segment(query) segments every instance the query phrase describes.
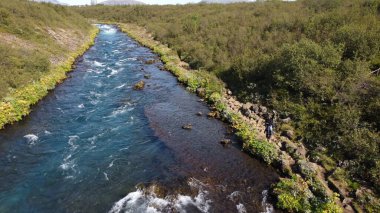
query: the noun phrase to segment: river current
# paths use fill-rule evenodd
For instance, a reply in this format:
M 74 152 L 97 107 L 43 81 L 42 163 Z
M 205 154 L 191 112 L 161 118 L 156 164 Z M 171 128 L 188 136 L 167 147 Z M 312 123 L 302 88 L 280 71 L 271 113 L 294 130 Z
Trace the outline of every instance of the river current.
M 163 64 L 156 55 L 127 36 L 111 25 L 98 25 L 101 30 L 94 45 L 78 60 L 68 78 L 32 109 L 32 113 L 22 121 L 8 127 L 0 132 L 0 212 L 274 212 L 273 206 L 268 201 L 268 188 L 279 178 L 275 171 L 242 152 L 238 143 L 228 132 L 228 127 L 220 121 L 204 117 L 209 111 L 207 105 L 194 95 L 186 91 L 169 72 L 160 70 Z M 140 91 L 133 90 L 133 84 L 143 79 L 147 85 Z M 225 147 L 218 142 L 226 137 L 232 139 L 233 145 Z M 192 130 L 184 130 L 181 126 L 192 123 Z M 145 63 L 153 59 L 155 63 Z M 203 116 L 196 115 L 200 111 Z

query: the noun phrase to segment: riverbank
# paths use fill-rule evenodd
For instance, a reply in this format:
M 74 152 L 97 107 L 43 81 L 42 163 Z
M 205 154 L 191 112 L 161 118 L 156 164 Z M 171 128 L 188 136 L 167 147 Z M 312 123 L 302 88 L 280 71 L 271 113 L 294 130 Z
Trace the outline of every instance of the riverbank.
M 306 155 L 307 151 L 302 144 L 293 142 L 287 138 L 276 134 L 270 142 L 266 141 L 263 131 L 264 128 L 262 115 L 268 110 L 264 107 L 251 104 L 243 104 L 236 100 L 236 99 L 229 90 L 225 88 L 225 84 L 214 76 L 208 73 L 197 70 L 190 70 L 187 64 L 181 61 L 176 53 L 166 46 L 155 40 L 144 28 L 130 24 L 118 24 L 123 31 L 143 45 L 151 49 L 156 53 L 160 55 L 161 59 L 165 64 L 165 69 L 173 73 L 178 79 L 182 83 L 186 86 L 188 90 L 195 93 L 210 104 L 211 111 L 208 116 L 221 119 L 229 123 L 234 129 L 236 135 L 243 141 L 243 149 L 254 156 L 261 159 L 266 163 L 273 166 L 279 170 L 283 177 L 280 182 L 274 185 L 273 192 L 277 198 L 277 207 L 286 210 L 296 212 L 314 211 L 319 212 L 343 212 L 343 205 L 337 198 L 335 193 L 329 188 L 325 178 L 324 170 L 321 166 L 309 161 Z M 349 204 L 344 204 L 345 211 L 353 211 Z M 241 111 L 245 109 L 251 111 L 244 116 Z
M 81 47 L 80 47 L 74 52 L 70 53 L 68 58 L 63 62 L 55 66 L 51 69 L 41 78 L 37 81 L 20 88 L 14 90 L 0 102 L 0 129 L 3 129 L 7 124 L 11 124 L 20 120 L 25 116 L 30 113 L 30 107 L 35 104 L 44 97 L 48 94 L 49 90 L 52 90 L 57 84 L 61 82 L 67 77 L 66 73 L 72 70 L 72 66 L 77 58 L 84 54 L 86 50 L 90 48 L 94 43 L 94 41 L 100 29 L 94 27 L 89 33 L 88 38 Z

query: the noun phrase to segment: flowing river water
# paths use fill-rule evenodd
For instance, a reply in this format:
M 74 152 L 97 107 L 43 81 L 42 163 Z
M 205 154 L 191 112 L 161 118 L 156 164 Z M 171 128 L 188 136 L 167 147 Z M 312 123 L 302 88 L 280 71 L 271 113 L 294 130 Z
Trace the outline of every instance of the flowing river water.
M 274 212 L 273 206 L 267 201 L 267 190 L 278 178 L 277 172 L 240 151 L 239 145 L 227 131 L 227 126 L 218 120 L 196 115 L 200 111 L 205 115 L 209 111 L 207 105 L 185 90 L 170 73 L 159 69 L 162 64 L 154 53 L 143 47 L 111 25 L 99 25 L 101 31 L 94 44 L 76 64 L 76 68 L 69 74 L 69 78 L 35 106 L 30 116 L 0 132 L 0 212 Z M 143 91 L 134 91 L 132 86 L 143 78 L 147 85 Z M 231 138 L 234 144 L 226 148 L 218 142 L 225 138 Z M 182 129 L 183 125 L 189 123 L 193 125 L 193 130 Z M 152 65 L 145 62 L 152 59 L 156 61 Z M 144 75 L 150 75 L 150 79 L 144 79 Z

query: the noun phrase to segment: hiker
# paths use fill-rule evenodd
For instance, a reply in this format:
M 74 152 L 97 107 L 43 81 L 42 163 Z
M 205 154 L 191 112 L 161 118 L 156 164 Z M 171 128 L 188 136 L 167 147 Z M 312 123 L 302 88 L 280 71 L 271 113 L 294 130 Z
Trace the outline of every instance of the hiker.
M 274 122 L 275 113 L 271 116 L 268 114 L 266 114 L 265 119 L 265 130 L 264 132 L 266 135 L 267 140 L 269 141 L 272 135 L 273 135 L 273 131 L 274 127 L 273 128 Z

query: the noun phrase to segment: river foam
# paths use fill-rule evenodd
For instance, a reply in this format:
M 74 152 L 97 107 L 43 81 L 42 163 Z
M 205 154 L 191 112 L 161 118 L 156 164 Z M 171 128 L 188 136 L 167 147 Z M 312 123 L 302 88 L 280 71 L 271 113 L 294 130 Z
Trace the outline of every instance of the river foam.
M 164 197 L 160 197 L 154 192 L 157 191 L 157 186 L 153 185 L 147 188 L 143 189 L 139 189 L 135 191 L 130 193 L 126 196 L 120 200 L 115 203 L 109 213 L 136 212 L 176 212 L 187 212 L 188 209 L 195 210 L 198 212 L 207 212 L 210 210 L 211 200 L 207 198 L 209 192 L 204 189 L 204 184 L 197 180 L 192 178 L 188 181 L 188 185 L 193 189 L 198 190 L 198 194 L 194 196 L 177 194 L 179 195 L 168 195 Z

